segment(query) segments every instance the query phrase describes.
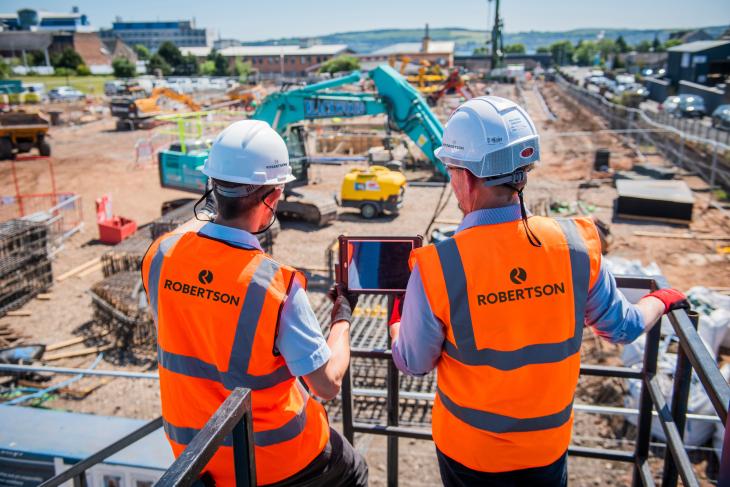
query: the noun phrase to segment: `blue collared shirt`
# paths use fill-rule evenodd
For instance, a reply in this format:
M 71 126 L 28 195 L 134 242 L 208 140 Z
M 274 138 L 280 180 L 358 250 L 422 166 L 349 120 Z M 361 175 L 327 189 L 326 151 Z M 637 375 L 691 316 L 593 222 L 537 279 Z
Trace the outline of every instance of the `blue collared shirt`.
M 284 302 L 281 313 L 278 334 L 275 344 L 285 361 L 292 375 L 297 376 L 304 376 L 314 371 L 323 365 L 329 360 L 331 353 L 322 333 L 320 325 L 314 313 L 304 290 L 298 280 L 294 280 L 288 297 Z M 197 233 L 246 249 L 262 249 L 256 236 L 246 231 L 209 222 L 205 224 Z
M 417 265 L 413 268 L 407 287 L 398 338 L 393 342 L 393 358 L 397 367 L 403 372 L 410 375 L 424 375 L 435 368 L 441 355 L 445 337 L 444 324 L 434 316 L 426 296 L 420 271 Z M 585 313 L 585 324 L 592 327 L 598 335 L 614 343 L 628 343 L 636 339 L 644 330 L 643 319 L 638 309 L 630 303 L 618 289 L 614 277 L 602 264 L 597 281 L 589 291 Z M 515 221 L 521 218 L 520 206 L 516 204 L 505 207 L 479 210 L 467 214 L 457 229 L 456 233 L 476 226 L 497 224 Z

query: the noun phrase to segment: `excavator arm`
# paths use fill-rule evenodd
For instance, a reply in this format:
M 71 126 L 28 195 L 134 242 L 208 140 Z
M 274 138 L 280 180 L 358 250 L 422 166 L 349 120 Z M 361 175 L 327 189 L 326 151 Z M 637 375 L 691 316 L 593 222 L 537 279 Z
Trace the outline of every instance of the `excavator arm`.
M 154 89 L 150 97 L 136 100 L 135 103 L 141 113 L 151 113 L 159 111 L 157 103 L 160 98 L 163 97 L 176 101 L 185 105 L 192 111 L 198 111 L 202 108 L 190 97 L 169 88 L 159 87 Z
M 442 125 L 429 108 L 425 100 L 399 73 L 389 66 L 383 64 L 366 74 L 375 84 L 376 93 L 368 93 L 345 91 L 328 91 L 334 88 L 360 82 L 363 76 L 358 72 L 339 78 L 307 86 L 299 89 L 271 94 L 258 108 L 251 118 L 268 122 L 278 133 L 285 134 L 290 125 L 306 120 L 337 117 L 346 118 L 380 114 L 386 114 L 392 128 L 406 134 L 423 152 L 438 172 L 447 177 L 446 168 L 434 155 L 435 149 L 441 145 L 443 129 Z

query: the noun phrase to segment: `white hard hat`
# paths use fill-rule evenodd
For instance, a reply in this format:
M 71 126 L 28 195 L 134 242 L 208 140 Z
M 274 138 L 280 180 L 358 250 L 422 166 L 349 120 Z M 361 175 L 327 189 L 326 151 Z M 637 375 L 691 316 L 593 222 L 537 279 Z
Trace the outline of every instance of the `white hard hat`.
M 292 173 L 286 144 L 280 135 L 265 122 L 253 120 L 245 120 L 233 123 L 222 131 L 215 139 L 210 150 L 202 171 L 207 176 L 214 179 L 234 183 L 252 185 L 274 185 L 287 183 L 295 179 Z
M 506 176 L 492 182 L 493 184 L 516 183 L 524 179 L 524 173 L 518 169 L 535 163 L 540 158 L 539 139 L 535 126 L 526 111 L 512 101 L 497 96 L 483 96 L 466 101 L 454 111 L 446 123 L 443 135 L 443 144 L 435 152 L 436 157 L 448 166 L 465 168 L 479 178 L 492 178 L 498 176 Z M 518 180 L 513 181 L 512 177 L 505 177 L 514 174 Z

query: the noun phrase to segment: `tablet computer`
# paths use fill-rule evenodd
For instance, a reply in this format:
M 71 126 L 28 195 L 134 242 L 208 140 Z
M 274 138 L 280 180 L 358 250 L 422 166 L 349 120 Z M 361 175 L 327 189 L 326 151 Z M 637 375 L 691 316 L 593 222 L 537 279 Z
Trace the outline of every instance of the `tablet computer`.
M 408 262 L 411 251 L 415 248 L 422 247 L 422 236 L 406 237 L 373 237 L 339 236 L 339 251 L 338 282 L 344 284 L 349 291 L 364 294 L 396 294 L 405 292 L 410 274 L 410 270 Z

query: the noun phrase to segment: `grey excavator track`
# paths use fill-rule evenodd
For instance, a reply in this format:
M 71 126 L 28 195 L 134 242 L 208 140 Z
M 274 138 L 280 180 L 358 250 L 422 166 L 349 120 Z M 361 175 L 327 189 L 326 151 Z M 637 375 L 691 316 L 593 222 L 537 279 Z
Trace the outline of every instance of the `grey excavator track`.
M 337 215 L 337 205 L 333 198 L 324 197 L 320 195 L 305 191 L 299 191 L 288 194 L 285 199 L 279 201 L 277 209 L 277 213 L 280 217 L 301 220 L 321 226 L 326 225 L 335 219 Z

